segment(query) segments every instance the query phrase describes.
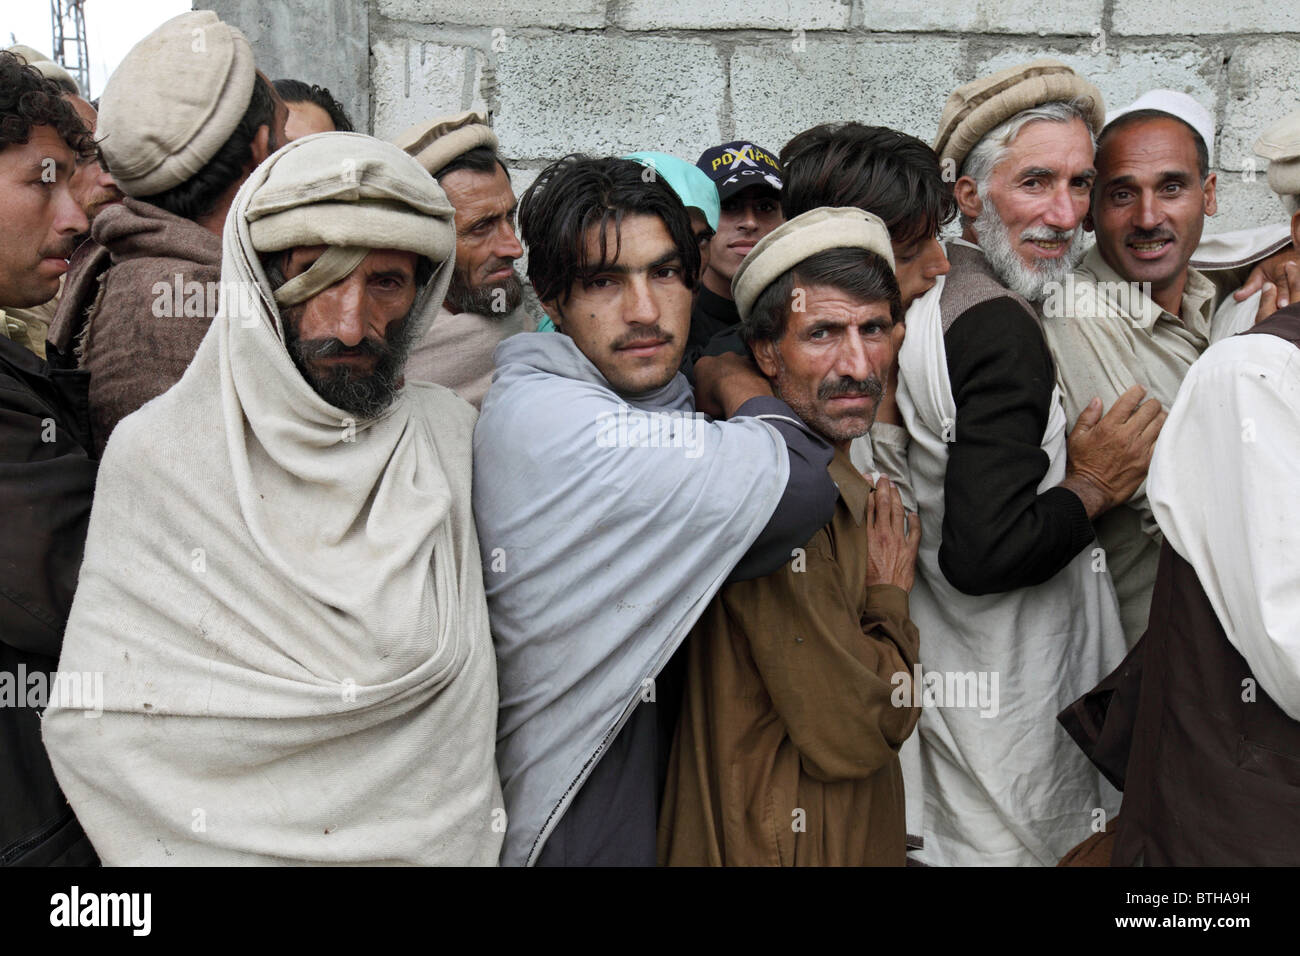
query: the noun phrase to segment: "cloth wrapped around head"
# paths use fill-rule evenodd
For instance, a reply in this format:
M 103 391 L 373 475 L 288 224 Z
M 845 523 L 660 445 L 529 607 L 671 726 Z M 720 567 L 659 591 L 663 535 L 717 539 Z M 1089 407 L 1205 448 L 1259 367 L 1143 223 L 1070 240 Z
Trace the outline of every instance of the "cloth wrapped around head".
M 439 303 L 450 281 L 455 249 L 454 209 L 436 182 L 431 182 L 421 167 L 399 149 L 357 133 L 324 133 L 300 139 L 302 146 L 279 157 L 244 207 L 252 247 L 259 253 L 277 252 L 300 246 L 326 245 L 331 248 L 306 271 L 273 291 L 280 306 L 300 303 L 348 276 L 373 248 L 399 249 L 423 255 L 438 267 L 432 284 Z

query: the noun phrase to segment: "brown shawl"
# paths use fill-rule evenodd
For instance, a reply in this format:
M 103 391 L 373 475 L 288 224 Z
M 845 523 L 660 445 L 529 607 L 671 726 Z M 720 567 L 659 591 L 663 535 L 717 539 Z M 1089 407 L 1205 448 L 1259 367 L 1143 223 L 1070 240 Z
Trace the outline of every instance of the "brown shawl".
M 90 372 L 90 406 L 95 456 L 101 455 L 117 422 L 174 385 L 190 363 L 215 314 L 220 277 L 221 240 L 218 235 L 148 203 L 130 198 L 104 210 L 94 220 L 92 238 L 74 258 L 56 316 L 47 336 L 64 359 L 74 355 L 77 366 Z

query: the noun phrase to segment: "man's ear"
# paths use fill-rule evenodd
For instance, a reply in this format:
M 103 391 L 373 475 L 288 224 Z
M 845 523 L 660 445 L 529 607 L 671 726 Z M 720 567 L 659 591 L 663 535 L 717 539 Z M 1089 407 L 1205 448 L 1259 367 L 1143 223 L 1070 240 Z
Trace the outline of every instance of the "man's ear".
M 780 360 L 777 339 L 763 339 L 750 343 L 750 348 L 760 372 L 768 379 L 774 379 L 780 367 Z
M 1205 181 L 1204 186 L 1205 199 L 1204 212 L 1206 216 L 1214 216 L 1217 212 L 1217 177 L 1215 173 L 1211 172 Z
M 961 214 L 972 220 L 977 219 L 982 211 L 982 202 L 979 196 L 975 180 L 969 176 L 961 176 L 954 185 L 954 196 Z
M 250 145 L 254 168 L 261 164 L 270 154 L 269 147 L 270 127 L 264 124 L 258 127 Z
M 557 331 L 562 331 L 562 312 L 556 300 L 552 299 L 540 303 L 545 313 L 551 320 Z

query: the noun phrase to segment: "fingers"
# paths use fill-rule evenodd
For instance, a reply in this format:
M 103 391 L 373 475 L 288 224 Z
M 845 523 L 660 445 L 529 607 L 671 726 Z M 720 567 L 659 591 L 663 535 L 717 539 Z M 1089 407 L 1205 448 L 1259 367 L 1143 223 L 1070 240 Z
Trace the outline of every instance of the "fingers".
M 1143 430 L 1163 412 L 1162 404 L 1157 399 L 1150 399 L 1142 404 L 1130 417 L 1127 424 L 1139 431 Z
M 910 511 L 906 513 L 907 521 L 907 543 L 914 558 L 918 552 L 921 536 L 921 526 L 918 513 Z
M 1271 316 L 1278 309 L 1278 288 L 1271 283 L 1265 283 L 1255 318 L 1256 323 L 1263 321 Z
M 1234 299 L 1239 302 L 1244 301 L 1265 286 L 1265 274 L 1263 268 L 1257 265 L 1251 272 L 1246 282 L 1239 290 L 1234 293 Z
M 1085 409 L 1081 412 L 1071 433 L 1072 437 L 1076 433 L 1085 432 L 1096 426 L 1102 415 L 1102 403 L 1099 397 L 1094 397 Z
M 1118 398 L 1103 418 L 1118 423 L 1126 422 L 1140 406 L 1147 390 L 1141 385 L 1133 385 Z
M 1293 261 L 1288 261 L 1285 266 L 1282 274 L 1278 280 L 1278 292 L 1277 307 L 1281 309 L 1286 307 L 1300 296 L 1300 265 Z
M 1150 442 L 1152 449 L 1156 439 L 1168 417 L 1168 411 L 1161 410 L 1143 429 L 1141 433 L 1142 440 Z
M 905 537 L 904 526 L 904 510 L 899 492 L 894 484 L 886 479 L 887 486 L 885 492 L 891 530 L 901 539 Z

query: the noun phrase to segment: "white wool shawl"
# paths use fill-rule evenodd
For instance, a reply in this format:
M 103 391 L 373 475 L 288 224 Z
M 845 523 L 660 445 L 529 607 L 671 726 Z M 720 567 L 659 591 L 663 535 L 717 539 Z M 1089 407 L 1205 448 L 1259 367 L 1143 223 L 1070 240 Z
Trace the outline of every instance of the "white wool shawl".
M 81 577 L 66 633 L 61 668 L 103 674 L 102 717 L 66 701 L 47 710 L 43 733 L 59 782 L 105 864 L 495 864 L 503 837 L 500 790 L 494 761 L 497 685 L 470 496 L 473 409 L 442 387 L 413 383 L 376 419 L 357 421 L 315 395 L 284 348 L 280 318 L 249 233 L 247 208 L 287 154 L 293 168 L 345 164 L 360 180 L 355 197 L 418 195 L 445 212 L 427 217 L 429 230 L 450 229 L 451 209 L 437 185 L 410 157 L 367 136 L 326 134 L 291 143 L 256 170 L 237 196 L 223 232 L 223 279 L 255 290 L 255 315 L 242 318 L 230 288 L 192 364 L 177 386 L 120 423 L 103 458 Z M 417 336 L 434 317 L 451 274 L 448 257 L 416 302 Z M 337 208 L 339 194 L 304 177 L 301 204 L 327 194 Z

